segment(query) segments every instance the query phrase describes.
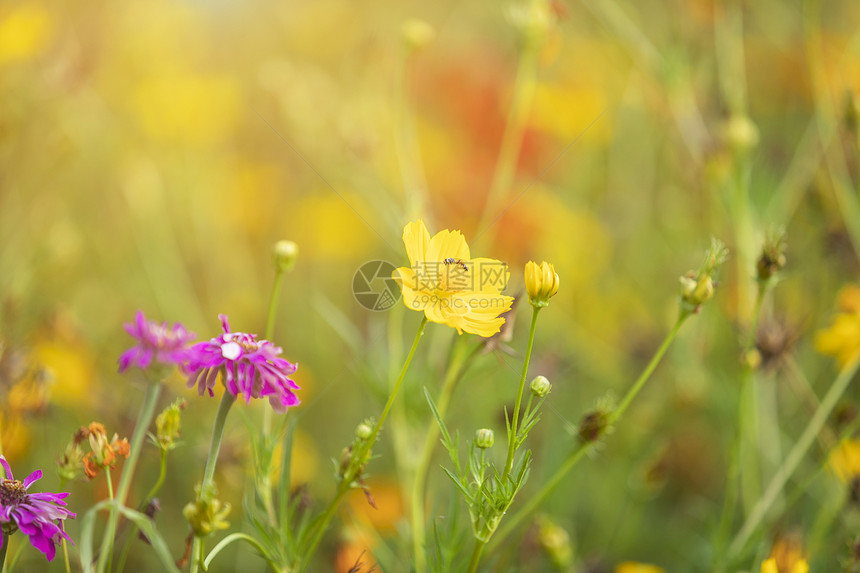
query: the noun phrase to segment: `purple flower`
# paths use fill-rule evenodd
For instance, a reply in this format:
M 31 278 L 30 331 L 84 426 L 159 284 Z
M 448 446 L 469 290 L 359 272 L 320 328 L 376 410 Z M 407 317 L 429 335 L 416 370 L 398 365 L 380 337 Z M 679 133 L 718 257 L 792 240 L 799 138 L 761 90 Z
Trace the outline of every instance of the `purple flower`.
M 31 544 L 46 555 L 49 561 L 53 560 L 55 553 L 55 545 L 63 538 L 71 543 L 70 539 L 63 529 L 63 520 L 69 517 L 75 518 L 75 514 L 66 509 L 64 500 L 70 493 L 26 493 L 30 486 L 43 476 L 41 470 L 35 471 L 22 483 L 14 479 L 11 469 L 4 456 L 0 455 L 0 463 L 5 470 L 6 478 L 0 481 L 0 544 L 6 541 L 3 536 L 10 535 L 19 530 L 29 537 Z
M 146 320 L 142 311 L 137 311 L 134 323 L 125 324 L 124 328 L 133 338 L 137 339 L 138 344 L 123 353 L 119 359 L 119 371 L 122 372 L 132 365 L 144 370 L 150 366 L 154 359 L 156 363 L 164 365 L 177 365 L 182 368 L 188 357 L 186 345 L 194 338 L 194 334 L 187 331 L 179 322 L 169 329 L 167 321 L 160 324 Z
M 284 413 L 287 408 L 298 405 L 300 401 L 293 391 L 301 388 L 288 376 L 296 371 L 297 365 L 277 356 L 284 351 L 267 340 L 257 340 L 256 335 L 230 331 L 228 320 L 225 315 L 219 315 L 224 334 L 207 342 L 198 343 L 191 347 L 188 369 L 191 373 L 187 385 L 191 389 L 196 383 L 200 396 L 207 390 L 211 397 L 219 373 L 228 392 L 237 397 L 241 393 L 248 404 L 252 398 L 268 397 L 275 412 Z

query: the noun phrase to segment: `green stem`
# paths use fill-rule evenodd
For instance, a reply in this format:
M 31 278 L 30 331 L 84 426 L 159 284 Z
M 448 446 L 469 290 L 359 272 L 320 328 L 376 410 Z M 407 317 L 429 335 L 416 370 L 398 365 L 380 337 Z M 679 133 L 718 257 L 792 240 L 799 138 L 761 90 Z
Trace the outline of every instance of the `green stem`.
M 768 510 L 798 466 L 813 441 L 820 431 L 835 406 L 852 380 L 860 365 L 860 358 L 855 358 L 852 362 L 846 365 L 841 371 L 822 400 L 800 437 L 782 464 L 777 470 L 762 496 L 753 507 L 750 514 L 730 545 L 728 551 L 729 560 L 742 550 L 764 518 Z
M 361 448 L 353 453 L 351 462 L 341 479 L 336 494 L 320 518 L 317 525 L 311 528 L 309 533 L 310 537 L 307 547 L 301 559 L 301 564 L 307 564 L 314 553 L 339 503 L 352 486 L 354 480 L 360 476 L 364 463 L 368 458 L 374 444 L 385 421 L 404 380 L 428 320 L 426 314 L 422 319 L 412 345 L 381 414 L 370 435 L 362 444 Z M 300 565 L 299 570 L 303 569 Z
M 111 509 L 108 523 L 104 533 L 99 556 L 97 571 L 101 573 L 108 567 L 112 557 L 112 548 L 118 523 L 119 515 L 118 507 L 125 503 L 141 452 L 143 441 L 153 417 L 160 393 L 163 386 L 161 382 L 148 382 L 146 392 L 131 440 L 129 456 L 125 461 L 114 501 Z
M 405 194 L 405 209 L 409 220 L 416 220 L 426 215 L 427 183 L 414 123 L 414 113 L 409 93 L 410 67 L 410 59 L 408 54 L 404 54 L 396 76 L 394 143 Z
M 2 573 L 6 573 L 6 558 L 8 550 L 9 541 L 10 535 L 3 535 L 2 547 L 0 545 L 0 565 L 2 565 Z
M 476 539 L 476 544 L 472 554 L 468 570 L 468 573 L 475 573 L 481 558 L 483 550 L 487 542 Z
M 264 333 L 264 339 L 271 341 L 274 331 L 274 325 L 277 313 L 277 309 L 281 285 L 285 272 L 276 263 L 275 268 L 275 277 L 273 282 L 273 286 L 269 301 L 265 332 Z M 264 404 L 264 408 L 262 420 L 262 430 L 263 436 L 269 436 L 271 432 L 272 418 L 272 411 L 268 404 Z
M 213 480 L 215 468 L 223 437 L 226 419 L 231 407 L 236 399 L 229 391 L 225 389 L 215 419 L 209 452 L 205 467 L 203 480 L 200 487 L 200 491 L 199 495 L 203 495 L 207 487 Z M 191 555 L 192 559 L 190 572 L 195 573 L 201 561 L 203 552 L 202 541 L 200 537 L 195 536 L 193 542 Z
M 541 308 L 540 306 L 533 306 L 533 312 L 527 347 L 524 360 L 515 403 L 508 439 L 508 452 L 503 476 L 509 476 L 512 471 L 515 451 L 517 446 L 518 438 L 518 427 L 519 415 L 528 369 L 529 363 L 534 341 L 538 314 Z
M 519 58 L 513 96 L 491 185 L 478 227 L 478 233 L 482 234 L 492 225 L 492 217 L 499 216 L 496 212 L 504 198 L 509 193 L 518 162 L 524 134 L 535 93 L 538 55 L 538 46 L 529 41 L 522 48 Z
M 610 417 L 610 425 L 616 423 L 621 417 L 635 397 L 649 379 L 681 328 L 683 324 L 691 314 L 682 310 L 673 327 L 669 332 L 645 369 L 627 393 Z
M 153 499 L 163 484 L 166 476 L 166 460 L 167 452 L 161 449 L 161 458 L 159 475 L 156 482 L 147 495 L 142 501 L 139 507 L 141 511 L 145 510 L 150 501 Z M 130 549 L 132 543 L 135 538 L 138 531 L 136 524 L 132 524 L 131 531 L 127 537 L 117 564 L 117 571 L 121 573 L 124 569 Z
M 529 515 L 543 503 L 564 478 L 591 448 L 591 443 L 580 443 L 578 447 L 571 452 L 563 463 L 535 495 L 521 508 L 497 531 L 492 540 L 490 549 L 493 550 L 498 547 L 502 540 L 508 535 Z M 610 417 L 610 426 L 618 421 L 650 377 L 680 330 L 680 328 L 690 314 L 682 311 L 673 327 L 669 332 L 645 369 L 627 393 L 621 403 L 614 411 Z
M 154 498 L 162 486 L 166 476 L 166 469 L 167 451 L 162 448 L 160 459 L 160 468 L 159 475 L 156 482 L 142 502 L 141 507 L 145 508 L 148 503 Z
M 433 423 L 429 426 L 419 461 L 416 467 L 412 491 L 411 500 L 413 547 L 416 573 L 422 573 L 426 570 L 425 531 L 424 499 L 427 476 L 429 468 L 440 431 L 438 424 Z M 462 377 L 471 361 L 485 345 L 479 344 L 464 358 L 455 355 L 449 365 L 443 383 L 437 408 L 440 418 L 444 420 L 449 405 L 458 382 Z

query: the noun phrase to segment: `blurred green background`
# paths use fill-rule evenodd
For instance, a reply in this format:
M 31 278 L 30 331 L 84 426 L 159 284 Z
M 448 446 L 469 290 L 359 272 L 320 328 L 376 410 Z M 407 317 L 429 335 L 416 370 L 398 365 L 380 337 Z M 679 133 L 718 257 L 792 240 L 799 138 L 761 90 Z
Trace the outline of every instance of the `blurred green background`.
M 506 260 L 513 270 L 508 294 L 523 290 L 522 265 L 529 259 L 553 261 L 563 286 L 542 316 L 531 371 L 553 381 L 550 408 L 533 436 L 535 488 L 572 446 L 579 418 L 608 392 L 624 393 L 675 319 L 678 276 L 697 265 L 713 234 L 732 249 L 714 301 L 686 326 L 655 378 L 596 457 L 576 469 L 545 508 L 568 533 L 580 564 L 611 569 L 624 559 L 655 563 L 670 571 L 708 571 L 710 538 L 721 511 L 729 447 L 736 427 L 740 338 L 749 323 L 755 258 L 766 228 L 781 225 L 787 230 L 789 264 L 761 319 L 777 338 L 777 357 L 761 371 L 763 473 L 772 472 L 811 414 L 783 360 L 802 369 L 815 392 L 823 393 L 837 368 L 813 350 L 811 333 L 828 324 L 838 287 L 857 278 L 857 258 L 835 190 L 857 188 L 856 116 L 860 89 L 860 4 L 852 2 L 558 0 L 551 3 L 552 19 L 535 47 L 524 48 L 506 6 L 497 2 L 134 0 L 119 3 L 5 0 L 0 6 L 0 381 L 5 396 L 2 444 L 18 476 L 42 466 L 44 489 L 56 489 L 52 465 L 76 428 L 97 419 L 121 435 L 130 435 L 143 387 L 116 372 L 116 358 L 131 341 L 120 328 L 140 308 L 155 320 L 180 321 L 204 340 L 219 333 L 218 312 L 229 315 L 233 329 L 262 333 L 272 279 L 271 246 L 279 238 L 297 241 L 302 255 L 284 285 L 274 339 L 300 367 L 295 379 L 302 385 L 296 483 L 309 481 L 311 497 L 322 499 L 334 489 L 331 465 L 361 419 L 376 414 L 419 318 L 399 305 L 389 312 L 372 313 L 354 301 L 352 274 L 369 259 L 407 264 L 400 236 L 404 224 L 420 215 L 431 230 L 462 229 L 475 254 Z M 158 523 L 178 557 L 187 531 L 180 513 L 202 471 L 216 400 L 196 397 L 177 376 L 163 401 L 185 395 L 184 449 L 172 458 Z M 513 401 L 527 329 L 523 315 L 513 328 L 512 353 L 488 351 L 461 386 L 450 423 L 467 437 L 479 426 L 503 432 L 502 406 Z M 535 77 L 513 179 L 496 207 L 482 218 L 517 80 L 518 58 L 525 48 L 535 50 Z M 417 428 L 430 421 L 420 388 L 437 389 L 452 331 L 433 324 L 401 397 Z M 404 520 L 388 431 L 383 436 L 371 481 L 384 508 L 373 514 L 358 499 L 341 523 L 361 522 L 369 514 L 389 534 Z M 236 504 L 230 521 L 241 528 L 241 495 L 249 470 L 249 442 L 239 414 L 233 414 L 219 471 L 220 490 Z M 810 528 L 823 498 L 843 485 L 826 473 L 800 502 L 785 507 L 766 534 Z M 856 516 L 845 516 L 812 560 L 817 571 L 833 571 L 856 532 Z M 527 571 L 553 571 L 530 530 L 521 534 L 504 560 Z M 342 572 L 358 527 L 338 524 L 320 553 L 322 566 Z M 99 483 L 70 485 L 72 511 L 81 511 L 105 492 Z M 417 17 L 431 26 L 435 37 L 425 44 L 403 24 Z M 155 479 L 155 448 L 144 459 L 138 495 Z M 27 548 L 17 570 L 43 568 L 42 556 Z M 819 447 L 801 467 L 810 475 L 827 457 Z M 430 487 L 449 496 L 444 475 L 435 472 Z M 738 180 L 749 192 L 739 211 Z

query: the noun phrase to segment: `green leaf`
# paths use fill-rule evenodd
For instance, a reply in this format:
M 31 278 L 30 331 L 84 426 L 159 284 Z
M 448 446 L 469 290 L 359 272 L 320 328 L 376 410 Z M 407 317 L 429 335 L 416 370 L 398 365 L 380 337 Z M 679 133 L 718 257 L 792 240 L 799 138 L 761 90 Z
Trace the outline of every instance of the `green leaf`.
M 134 523 L 148 538 L 154 551 L 161 561 L 165 571 L 169 571 L 173 573 L 179 573 L 180 571 L 175 564 L 174 559 L 166 543 L 157 530 L 153 522 L 147 515 L 127 507 L 119 506 L 119 511 L 127 518 Z
M 210 552 L 204 560 L 204 567 L 208 568 L 211 563 L 218 554 L 230 544 L 237 541 L 244 541 L 256 548 L 267 561 L 271 564 L 271 560 L 263 546 L 255 539 L 244 533 L 232 533 L 220 541 Z

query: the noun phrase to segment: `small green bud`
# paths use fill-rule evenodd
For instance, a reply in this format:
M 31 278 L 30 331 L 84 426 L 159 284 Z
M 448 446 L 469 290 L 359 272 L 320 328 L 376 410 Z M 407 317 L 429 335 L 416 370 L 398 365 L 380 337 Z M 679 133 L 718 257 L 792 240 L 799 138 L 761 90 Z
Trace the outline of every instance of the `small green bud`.
M 760 256 L 756 264 L 757 276 L 759 281 L 764 283 L 768 281 L 785 266 L 786 262 L 784 233 L 781 229 L 768 234 L 763 244 Z
M 556 23 L 556 16 L 548 0 L 523 0 L 508 7 L 506 15 L 513 28 L 519 33 L 522 44 L 527 47 L 539 47 L 544 41 Z
M 273 253 L 276 269 L 280 272 L 286 272 L 291 270 L 295 265 L 298 256 L 299 248 L 295 242 L 286 240 L 281 240 L 276 242 L 273 248 Z
M 609 425 L 609 413 L 603 410 L 599 409 L 586 415 L 581 422 L 579 430 L 579 436 L 584 442 L 588 443 L 597 441 L 606 431 Z
M 726 259 L 728 255 L 728 250 L 722 242 L 714 238 L 702 264 L 698 271 L 691 271 L 680 277 L 680 295 L 682 309 L 687 312 L 698 313 L 702 305 L 713 297 L 715 290 L 715 284 L 713 277 L 719 267 Z
M 433 41 L 435 37 L 435 29 L 425 21 L 417 19 L 411 19 L 404 22 L 401 27 L 401 36 L 404 44 L 410 52 L 418 51 Z
M 357 426 L 355 431 L 355 435 L 358 439 L 363 440 L 367 440 L 372 434 L 372 429 L 371 425 L 366 422 L 363 422 Z
M 724 126 L 724 135 L 726 142 L 732 150 L 738 153 L 745 153 L 753 149 L 758 145 L 760 137 L 758 128 L 752 120 L 746 115 L 734 115 L 728 120 Z
M 200 486 L 196 486 L 197 500 L 189 503 L 183 508 L 183 515 L 190 523 L 196 537 L 204 537 L 218 530 L 228 529 L 229 524 L 225 519 L 231 509 L 231 505 L 220 501 L 216 497 L 217 491 L 214 484 L 210 484 L 202 491 Z
M 187 403 L 185 399 L 179 398 L 163 410 L 156 418 L 156 436 L 157 444 L 162 450 L 169 451 L 176 447 L 176 441 L 179 437 L 181 432 L 181 411 L 185 409 Z
M 478 429 L 475 434 L 475 444 L 478 448 L 483 449 L 487 449 L 492 447 L 494 443 L 494 432 L 489 429 Z
M 532 394 L 539 398 L 543 398 L 551 392 L 552 385 L 546 377 L 539 375 L 534 378 L 530 383 L 530 390 Z

